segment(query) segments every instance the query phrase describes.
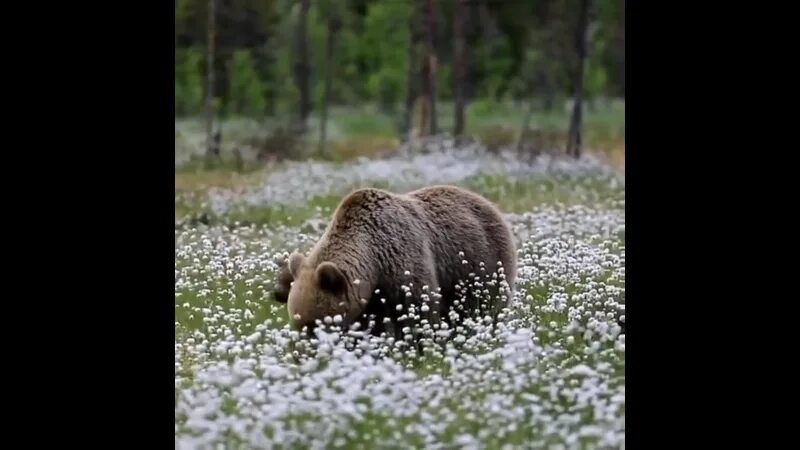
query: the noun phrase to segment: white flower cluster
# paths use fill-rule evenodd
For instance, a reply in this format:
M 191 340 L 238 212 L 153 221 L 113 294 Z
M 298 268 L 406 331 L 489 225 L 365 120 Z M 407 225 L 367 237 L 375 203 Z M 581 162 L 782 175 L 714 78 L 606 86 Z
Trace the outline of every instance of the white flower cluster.
M 479 176 L 501 176 L 506 179 L 550 179 L 571 181 L 579 184 L 583 180 L 605 184 L 612 189 L 624 188 L 624 175 L 593 155 L 587 155 L 578 160 L 555 158 L 545 154 L 529 162 L 523 161 L 513 152 L 490 153 L 477 144 L 464 147 L 456 147 L 446 140 L 439 151 L 380 159 L 366 159 L 340 164 L 325 162 L 300 162 L 288 163 L 286 167 L 272 173 L 257 187 L 244 190 L 214 189 L 209 192 L 209 207 L 214 214 L 221 215 L 233 210 L 250 207 L 290 206 L 304 203 L 314 197 L 324 195 L 341 195 L 354 188 L 368 186 L 382 185 L 394 191 L 405 191 L 432 184 L 458 184 Z M 591 193 L 591 189 L 585 187 L 584 191 Z
M 307 246 L 319 236 L 327 218 L 321 214 L 302 226 L 242 227 L 231 229 L 221 226 L 176 230 L 175 297 L 176 327 L 175 352 L 176 420 L 175 448 L 208 448 L 237 445 L 248 448 L 547 448 L 621 448 L 625 440 L 625 341 L 619 323 L 625 304 L 624 199 L 605 207 L 541 205 L 527 213 L 507 215 L 518 240 L 519 273 L 512 304 L 497 315 L 468 319 L 463 326 L 455 329 L 409 326 L 406 333 L 433 336 L 421 350 L 409 340 L 368 336 L 361 330 L 321 333 L 312 341 L 286 328 L 286 307 L 268 299 L 278 264 L 294 248 Z M 334 192 L 375 179 L 387 180 L 394 187 L 453 181 L 481 172 L 534 177 L 548 165 L 541 161 L 527 165 L 467 149 L 385 162 L 365 161 L 342 167 L 319 163 L 291 165 L 285 172 L 272 174 L 261 188 L 237 195 L 236 202 L 301 202 L 316 194 Z M 591 177 L 625 185 L 623 179 L 589 159 L 575 162 L 551 162 L 548 173 Z M 231 207 L 234 198 L 220 191 L 212 195 L 219 208 Z M 419 310 L 404 308 L 403 313 L 418 314 Z

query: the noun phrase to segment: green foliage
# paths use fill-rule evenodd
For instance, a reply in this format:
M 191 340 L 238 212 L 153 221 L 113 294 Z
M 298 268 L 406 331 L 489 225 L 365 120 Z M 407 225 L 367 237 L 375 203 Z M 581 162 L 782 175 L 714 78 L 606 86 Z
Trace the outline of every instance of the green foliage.
M 590 42 L 590 51 L 588 57 L 588 63 L 586 69 L 585 86 L 587 95 L 590 99 L 594 99 L 606 91 L 608 78 L 606 68 L 603 64 L 602 59 L 606 45 L 606 34 L 604 28 L 598 28 L 595 32 Z
M 353 20 L 346 15 L 344 27 L 337 33 L 334 59 L 336 63 L 336 70 L 333 82 L 333 101 L 348 104 L 356 104 L 369 98 L 365 88 L 364 75 L 358 68 L 359 48 L 361 39 L 357 33 L 347 25 Z
M 555 0 L 546 2 L 467 2 L 464 11 L 464 29 L 467 42 L 467 91 L 469 104 L 483 103 L 488 108 L 501 101 L 539 96 L 547 89 L 549 98 L 558 99 L 571 95 L 575 59 L 576 9 L 573 1 Z M 425 34 L 425 16 L 411 24 L 413 9 L 421 4 L 407 0 L 362 0 L 356 1 L 310 0 L 307 28 L 309 51 L 310 86 L 315 110 L 320 106 L 325 83 L 328 18 L 334 15 L 340 22 L 335 38 L 331 101 L 335 105 L 356 105 L 368 102 L 377 105 L 382 112 L 395 115 L 406 94 L 409 43 L 412 24 Z M 294 44 L 299 5 L 298 0 L 234 0 L 217 4 L 218 11 L 215 74 L 217 95 L 221 95 L 227 113 L 257 117 L 265 115 L 280 118 L 295 114 L 299 95 L 293 79 Z M 176 24 L 176 115 L 195 115 L 202 111 L 205 69 L 203 62 L 207 36 L 207 0 L 177 0 L 175 4 Z M 586 91 L 589 98 L 615 96 L 624 91 L 624 4 L 616 0 L 598 0 L 593 15 L 593 29 L 585 75 Z M 437 34 L 437 96 L 441 102 L 453 101 L 454 1 L 436 2 Z M 542 81 L 545 73 L 549 81 Z
M 453 99 L 453 72 L 451 64 L 441 63 L 437 67 L 436 77 L 437 79 L 437 98 L 442 99 Z
M 372 97 L 376 98 L 381 109 L 386 112 L 392 112 L 395 106 L 399 100 L 403 90 L 403 76 L 391 68 L 384 67 L 369 77 L 368 84 L 368 89 Z
M 230 82 L 227 103 L 227 110 L 229 114 L 251 116 L 257 117 L 262 115 L 266 110 L 265 88 L 255 68 L 249 50 L 239 50 L 234 53 L 233 58 L 229 66 L 229 76 Z
M 176 31 L 176 36 L 182 34 L 185 30 L 189 15 L 190 1 L 188 0 L 175 0 L 175 14 L 176 20 L 175 24 L 176 26 L 175 33 Z
M 483 77 L 483 82 L 479 91 L 479 95 L 483 97 L 487 97 L 494 100 L 501 100 L 504 92 L 507 87 L 509 73 L 511 68 L 514 63 L 511 53 L 511 47 L 508 41 L 505 37 L 498 37 L 496 41 L 490 44 L 480 45 L 474 52 L 475 56 L 472 62 L 476 69 Z
M 586 79 L 585 81 L 586 85 L 586 93 L 589 98 L 595 98 L 605 90 L 607 83 L 607 76 L 605 68 L 599 64 L 590 64 L 587 68 Z
M 194 48 L 176 50 L 175 73 L 175 113 L 181 115 L 193 115 L 198 114 L 202 111 L 204 90 L 203 84 L 204 80 L 203 72 L 201 68 L 203 61 L 202 53 L 198 50 Z
M 377 101 L 382 110 L 391 112 L 404 93 L 404 85 L 406 76 L 407 50 L 409 39 L 409 20 L 412 11 L 410 5 L 402 2 L 382 2 L 369 5 L 364 23 L 364 29 L 360 43 L 360 52 L 368 73 L 367 91 L 371 98 Z

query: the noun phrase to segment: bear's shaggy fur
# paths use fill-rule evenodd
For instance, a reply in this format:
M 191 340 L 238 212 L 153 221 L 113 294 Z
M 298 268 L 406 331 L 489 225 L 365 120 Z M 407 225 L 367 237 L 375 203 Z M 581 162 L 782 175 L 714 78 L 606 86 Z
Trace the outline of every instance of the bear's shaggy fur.
M 295 329 L 312 328 L 327 316 L 340 326 L 349 326 L 356 322 L 378 335 L 386 330 L 385 325 L 390 325 L 396 336 L 400 327 L 395 325 L 415 315 L 434 324 L 440 319 L 453 323 L 447 313 L 458 299 L 461 318 L 479 308 L 477 297 L 485 294 L 510 299 L 516 276 L 516 253 L 510 229 L 494 205 L 480 195 L 452 186 L 433 186 L 402 194 L 371 188 L 356 190 L 345 197 L 338 206 L 326 231 L 306 257 L 296 251 L 291 254 L 287 266 L 280 269 L 274 295 L 276 300 L 286 303 L 290 321 Z

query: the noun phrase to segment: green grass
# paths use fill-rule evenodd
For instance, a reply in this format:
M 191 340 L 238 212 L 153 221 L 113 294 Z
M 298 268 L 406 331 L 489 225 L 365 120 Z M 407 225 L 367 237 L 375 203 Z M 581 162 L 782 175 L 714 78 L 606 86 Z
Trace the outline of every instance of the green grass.
M 331 116 L 332 128 L 338 129 L 344 136 L 371 135 L 392 136 L 396 133 L 395 118 L 371 108 L 334 108 Z M 467 133 L 479 133 L 482 129 L 498 126 L 518 127 L 527 113 L 527 105 L 502 102 L 475 101 L 466 108 Z M 610 135 L 624 131 L 625 108 L 623 103 L 613 102 L 598 105 L 595 110 L 586 110 L 584 117 L 586 127 L 590 136 L 594 134 L 601 136 L 605 134 Z M 531 116 L 530 127 L 567 131 L 571 111 L 565 108 L 556 108 L 551 112 L 535 111 Z M 438 103 L 437 108 L 437 119 L 439 128 L 443 131 L 453 130 L 454 122 L 454 107 L 452 103 Z
M 560 205 L 567 206 L 585 204 L 597 204 L 610 205 L 624 201 L 624 194 L 596 180 L 571 182 L 544 177 L 533 179 L 510 179 L 498 176 L 481 175 L 464 180 L 460 185 L 480 193 L 493 202 L 504 212 L 522 213 L 537 205 Z M 176 220 L 181 221 L 204 214 L 209 224 L 220 223 L 231 225 L 276 225 L 297 226 L 314 217 L 329 215 L 341 201 L 342 195 L 316 195 L 303 205 L 286 206 L 282 205 L 238 208 L 221 216 L 215 216 L 207 206 L 201 205 L 202 196 L 208 184 L 191 187 L 192 180 L 183 185 L 184 189 L 178 190 L 178 196 L 176 200 Z M 266 174 L 247 178 L 239 177 L 241 187 L 249 186 Z M 220 187 L 232 187 L 229 179 L 223 178 L 213 186 Z M 374 187 L 387 188 L 384 184 L 378 182 L 370 185 Z
M 393 115 L 382 113 L 373 104 L 359 107 L 333 107 L 330 112 L 328 127 L 328 158 L 338 161 L 344 161 L 361 156 L 372 156 L 391 149 L 398 144 L 397 125 L 402 110 L 398 108 Z M 528 106 L 524 103 L 492 102 L 477 100 L 468 106 L 466 112 L 466 134 L 477 138 L 491 145 L 507 145 L 514 142 L 526 115 Z M 609 153 L 624 153 L 625 129 L 625 113 L 624 102 L 602 102 L 594 110 L 586 109 L 584 116 L 584 143 L 588 149 Z M 260 121 L 244 118 L 228 118 L 222 121 L 223 137 L 223 167 L 232 170 L 236 164 L 231 154 L 232 149 L 252 136 L 285 124 L 278 117 Z M 202 156 L 204 137 L 204 124 L 200 118 L 187 118 L 176 121 L 176 128 L 180 130 L 180 137 L 176 139 L 176 158 L 180 163 L 180 171 L 197 171 L 203 167 L 203 158 L 190 159 L 189 155 Z M 553 136 L 557 145 L 563 147 L 570 116 L 570 109 L 562 107 L 549 112 L 536 111 L 531 115 L 530 129 L 548 133 Z M 320 126 L 318 115 L 313 113 L 308 122 L 309 132 L 301 146 L 305 149 L 302 157 L 316 154 Z M 452 132 L 454 116 L 452 103 L 442 102 L 437 105 L 438 128 L 443 132 Z M 244 170 L 251 170 L 254 165 L 246 160 Z

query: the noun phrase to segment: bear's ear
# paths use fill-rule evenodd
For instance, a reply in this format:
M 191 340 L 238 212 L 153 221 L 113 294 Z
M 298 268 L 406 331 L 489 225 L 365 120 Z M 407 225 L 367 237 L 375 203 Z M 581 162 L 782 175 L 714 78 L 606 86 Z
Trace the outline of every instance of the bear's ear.
M 340 293 L 344 290 L 346 283 L 344 275 L 336 266 L 333 262 L 322 262 L 317 268 L 317 272 L 320 288 L 328 292 L 336 294 Z
M 293 278 L 297 278 L 297 272 L 302 264 L 304 260 L 304 256 L 300 253 L 294 250 L 290 256 L 288 265 L 289 271 Z

